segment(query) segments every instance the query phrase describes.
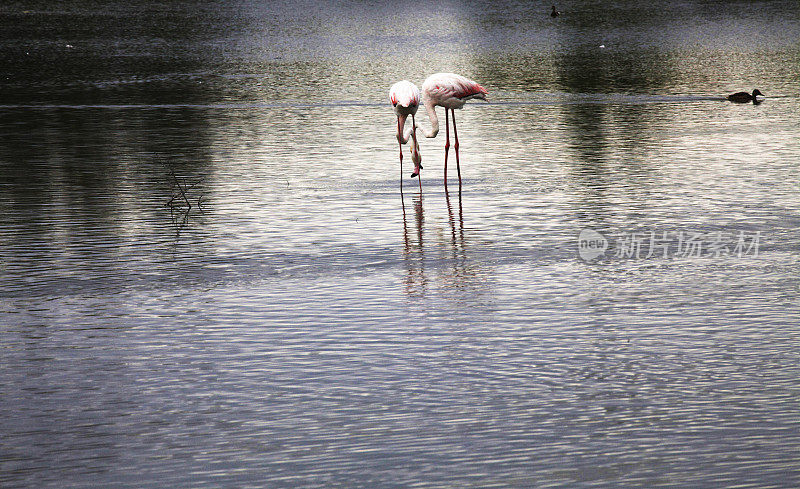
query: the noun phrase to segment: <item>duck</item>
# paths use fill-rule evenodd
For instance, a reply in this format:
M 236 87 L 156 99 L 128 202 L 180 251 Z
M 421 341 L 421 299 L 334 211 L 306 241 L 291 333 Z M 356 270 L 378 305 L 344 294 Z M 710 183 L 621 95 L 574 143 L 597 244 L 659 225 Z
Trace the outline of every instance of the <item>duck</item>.
M 727 100 L 738 103 L 757 102 L 757 96 L 765 96 L 757 89 L 753 89 L 752 95 L 746 92 L 738 92 L 727 96 Z
M 554 18 L 559 16 L 560 14 L 560 12 L 556 10 L 556 8 L 555 6 L 551 6 L 552 8 L 552 12 L 551 10 L 550 16 Z

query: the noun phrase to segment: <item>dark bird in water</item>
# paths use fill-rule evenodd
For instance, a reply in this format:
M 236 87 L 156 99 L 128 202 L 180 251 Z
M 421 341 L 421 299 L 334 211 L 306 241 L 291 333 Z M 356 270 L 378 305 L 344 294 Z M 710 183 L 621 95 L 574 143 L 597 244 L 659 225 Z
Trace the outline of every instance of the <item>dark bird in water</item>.
M 727 97 L 727 100 L 734 102 L 740 103 L 744 103 L 751 102 L 758 103 L 756 96 L 764 96 L 758 89 L 754 89 L 752 95 L 746 92 L 739 92 L 732 94 Z
M 552 10 L 550 16 L 554 18 L 559 16 L 560 14 L 560 12 L 556 10 L 556 6 L 552 6 Z

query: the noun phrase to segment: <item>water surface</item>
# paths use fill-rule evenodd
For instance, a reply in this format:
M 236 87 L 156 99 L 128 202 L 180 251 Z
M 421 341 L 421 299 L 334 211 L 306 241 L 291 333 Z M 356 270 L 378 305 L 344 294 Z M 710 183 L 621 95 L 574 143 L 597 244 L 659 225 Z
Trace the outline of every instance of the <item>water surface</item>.
M 800 232 L 798 71 L 800 28 L 797 2 L 672 2 L 646 8 L 627 1 L 563 3 L 559 19 L 549 18 L 549 4 L 510 1 L 491 5 L 370 2 L 195 2 L 6 3 L 0 10 L 4 35 L 0 43 L 0 412 L 0 484 L 4 487 L 795 487 L 800 485 L 798 284 Z M 470 103 L 458 116 L 463 185 L 457 187 L 451 155 L 449 188 L 442 186 L 443 137 L 422 141 L 422 194 L 407 162 L 401 179 L 388 86 L 404 77 L 418 84 L 434 71 L 458 71 L 488 88 L 491 104 Z M 579 256 L 578 233 L 587 228 L 603 234 L 610 248 L 589 262 Z M 768 96 L 760 105 L 728 103 L 725 94 L 757 87 Z M 698 257 L 679 238 L 693 235 L 703 244 Z M 625 239 L 642 238 L 640 254 L 625 253 Z M 750 246 L 758 235 L 757 248 L 735 250 L 740 236 Z

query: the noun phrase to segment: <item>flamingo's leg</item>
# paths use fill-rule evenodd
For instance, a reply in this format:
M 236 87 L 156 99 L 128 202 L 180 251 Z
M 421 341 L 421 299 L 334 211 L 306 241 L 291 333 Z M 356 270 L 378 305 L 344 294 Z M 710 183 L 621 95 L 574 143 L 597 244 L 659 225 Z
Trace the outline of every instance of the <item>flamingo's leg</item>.
M 449 133 L 449 117 L 448 110 L 450 109 L 445 108 L 446 124 L 446 141 L 445 145 L 444 168 L 444 185 L 447 186 L 447 170 L 448 154 L 450 146 Z
M 457 134 L 457 130 L 455 118 L 455 109 L 450 109 L 452 110 L 452 114 L 454 130 L 454 140 L 455 138 L 454 147 L 456 159 L 459 182 L 459 187 L 461 187 L 461 177 L 459 159 L 459 144 Z

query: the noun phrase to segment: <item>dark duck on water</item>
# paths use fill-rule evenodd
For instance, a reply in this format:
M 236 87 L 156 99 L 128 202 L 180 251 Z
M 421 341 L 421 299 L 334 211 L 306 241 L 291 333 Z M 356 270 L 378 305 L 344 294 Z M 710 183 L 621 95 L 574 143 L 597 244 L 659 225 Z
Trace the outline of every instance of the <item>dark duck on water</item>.
M 727 100 L 738 103 L 744 103 L 751 102 L 758 103 L 756 96 L 764 96 L 758 89 L 754 89 L 752 95 L 746 92 L 739 92 L 732 94 L 727 97 Z

